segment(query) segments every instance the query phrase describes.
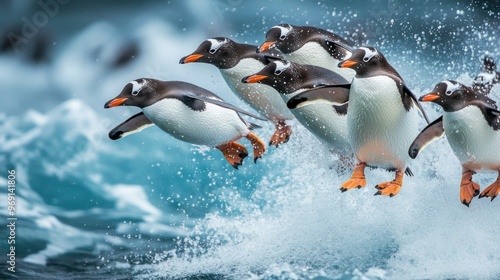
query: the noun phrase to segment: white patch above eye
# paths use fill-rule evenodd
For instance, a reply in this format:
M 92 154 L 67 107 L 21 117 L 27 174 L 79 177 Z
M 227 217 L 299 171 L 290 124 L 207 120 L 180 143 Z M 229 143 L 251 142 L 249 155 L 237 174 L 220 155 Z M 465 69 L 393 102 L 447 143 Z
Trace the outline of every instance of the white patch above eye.
M 461 89 L 461 85 L 459 83 L 450 81 L 448 80 L 446 80 L 442 82 L 445 83 L 447 87 L 446 86 L 445 94 L 449 96 L 450 95 L 454 92 Z
M 210 54 L 214 54 L 220 47 L 228 42 L 228 40 L 226 39 L 221 40 L 215 39 L 207 39 L 207 41 L 211 43 L 211 46 L 209 52 Z
M 132 90 L 131 94 L 134 96 L 137 96 L 142 89 L 144 85 L 144 81 L 143 83 L 140 83 L 136 81 L 133 81 L 129 83 L 132 84 Z
M 365 51 L 365 54 L 363 58 L 363 61 L 366 62 L 370 61 L 372 57 L 378 55 L 378 51 L 376 49 L 372 50 L 368 48 L 364 47 L 362 47 L 358 48 Z
M 287 36 L 289 32 L 293 29 L 292 26 L 289 25 L 285 27 L 286 26 L 280 26 L 278 25 L 271 28 L 276 28 L 280 29 L 280 35 L 279 39 L 282 40 L 284 40 Z
M 279 75 L 284 72 L 284 71 L 290 67 L 291 63 L 288 61 L 275 61 L 274 63 L 276 64 L 276 68 L 274 72 L 275 75 Z

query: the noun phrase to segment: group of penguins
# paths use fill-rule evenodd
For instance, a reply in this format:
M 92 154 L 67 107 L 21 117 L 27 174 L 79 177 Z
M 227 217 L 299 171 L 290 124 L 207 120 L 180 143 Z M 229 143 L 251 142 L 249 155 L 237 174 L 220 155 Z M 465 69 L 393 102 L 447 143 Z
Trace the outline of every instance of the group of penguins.
M 252 143 L 254 162 L 266 152 L 266 145 L 252 130 L 260 126 L 242 119 L 241 114 L 257 119 L 272 121 L 276 129 L 268 144 L 276 146 L 286 143 L 292 134 L 292 127 L 286 122 L 296 119 L 317 137 L 329 144 L 341 160 L 355 162 L 351 177 L 339 187 L 342 192 L 366 186 L 365 167 L 382 168 L 395 172 L 394 180 L 377 184 L 375 195 L 395 196 L 403 184 L 404 174 L 413 175 L 407 165 L 429 143 L 445 134 L 453 151 L 462 164 L 462 176 L 460 188 L 460 201 L 468 207 L 474 196 L 495 198 L 500 192 L 500 149 L 496 148 L 500 143 L 500 113 L 494 101 L 487 96 L 491 87 L 500 80 L 494 60 L 489 57 L 485 58 L 483 68 L 471 87 L 452 80 L 439 82 L 432 91 L 418 99 L 405 84 L 402 78 L 380 51 L 370 46 L 354 47 L 350 42 L 331 32 L 311 26 L 296 26 L 288 24 L 279 24 L 269 29 L 264 43 L 260 46 L 238 43 L 228 38 L 218 37 L 204 40 L 194 52 L 180 59 L 181 64 L 199 62 L 211 64 L 218 68 L 226 82 L 235 94 L 264 117 L 258 116 L 233 106 L 206 89 L 181 81 L 164 81 L 148 78 L 137 79 L 127 84 L 117 97 L 107 102 L 104 107 L 108 108 L 122 105 L 140 107 L 142 111 L 110 130 L 109 137 L 115 140 L 154 124 L 175 138 L 194 144 L 218 148 L 233 168 L 238 168 L 248 154 L 247 149 L 236 141 L 244 137 Z M 497 180 L 481 192 L 478 184 L 472 180 L 472 174 L 481 169 L 499 172 Z M 419 101 L 436 103 L 443 108 L 443 115 L 430 123 Z M 419 131 L 418 124 L 421 117 L 429 124 L 423 131 Z

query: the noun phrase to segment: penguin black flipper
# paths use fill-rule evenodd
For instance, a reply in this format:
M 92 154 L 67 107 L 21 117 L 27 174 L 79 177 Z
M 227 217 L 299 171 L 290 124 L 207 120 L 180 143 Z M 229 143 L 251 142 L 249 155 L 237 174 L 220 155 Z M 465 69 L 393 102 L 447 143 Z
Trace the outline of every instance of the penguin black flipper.
M 338 60 L 343 60 L 347 57 L 352 55 L 354 48 L 348 45 L 342 43 L 342 42 L 330 40 L 331 39 L 327 38 L 324 41 L 326 45 L 326 49 L 329 51 L 333 58 L 337 59 Z
M 184 96 L 192 99 L 201 101 L 209 103 L 225 108 L 229 109 L 234 111 L 251 117 L 259 120 L 266 121 L 268 120 L 264 118 L 251 113 L 243 110 L 235 106 L 225 102 L 221 100 L 211 98 L 202 96 L 199 96 L 185 92 Z
M 332 104 L 338 106 L 346 104 L 349 100 L 349 96 L 350 84 L 341 84 L 339 85 L 330 85 L 311 89 L 298 94 L 291 98 L 287 103 L 287 107 L 290 109 L 294 109 L 302 107 L 310 104 L 319 103 L 327 103 Z
M 150 126 L 155 125 L 144 115 L 143 111 L 139 113 L 134 115 L 123 122 L 111 130 L 108 135 L 110 139 L 115 140 L 119 139 L 131 134 L 139 132 L 144 129 Z
M 420 133 L 413 142 L 410 147 L 408 152 L 410 157 L 413 159 L 415 159 L 421 150 L 422 150 L 428 145 L 435 140 L 441 137 L 444 133 L 443 120 L 443 116 L 441 116 L 434 121 L 425 128 Z
M 500 130 L 500 111 L 497 109 L 492 107 L 486 106 L 482 107 L 480 107 L 481 111 L 482 111 L 485 118 L 488 123 L 495 131 Z
M 428 118 L 423 108 L 415 95 L 405 84 L 402 84 L 402 88 L 400 85 L 400 90 L 405 108 L 408 112 L 414 103 L 417 107 L 417 108 L 421 113 L 426 121 L 427 125 L 428 124 L 430 123 Z

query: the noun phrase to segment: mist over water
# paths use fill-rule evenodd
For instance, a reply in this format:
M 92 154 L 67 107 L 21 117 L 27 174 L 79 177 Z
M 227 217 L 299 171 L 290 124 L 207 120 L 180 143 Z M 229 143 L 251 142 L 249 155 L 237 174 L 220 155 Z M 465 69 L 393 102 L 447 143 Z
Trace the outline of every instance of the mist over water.
M 105 110 L 103 104 L 117 95 L 126 83 L 141 77 L 186 81 L 209 89 L 229 102 L 247 110 L 252 110 L 233 95 L 214 66 L 203 64 L 178 65 L 178 59 L 192 52 L 205 38 L 227 36 L 237 41 L 260 45 L 268 28 L 279 23 L 311 25 L 330 30 L 360 45 L 373 45 L 383 53 L 418 97 L 426 93 L 442 80 L 452 78 L 470 86 L 486 54 L 500 61 L 498 31 L 500 13 L 495 2 L 474 3 L 403 1 L 354 1 L 338 3 L 311 1 L 225 1 L 153 1 L 139 4 L 133 1 L 86 2 L 72 1 L 60 6 L 58 12 L 18 51 L 3 49 L 0 55 L 0 80 L 4 101 L 0 107 L 0 219 L 7 220 L 7 170 L 16 169 L 16 213 L 18 220 L 16 235 L 16 276 L 20 278 L 47 279 L 95 278 L 236 279 L 436 279 L 451 278 L 496 279 L 500 277 L 500 219 L 498 200 L 474 199 L 469 208 L 459 202 L 461 168 L 445 138 L 433 142 L 410 165 L 415 177 L 405 177 L 401 192 L 394 198 L 375 196 L 375 184 L 393 179 L 393 173 L 378 169 L 366 171 L 367 187 L 342 193 L 337 188 L 351 175 L 329 148 L 296 122 L 289 142 L 277 148 L 272 147 L 255 165 L 248 157 L 238 171 L 229 166 L 218 151 L 181 142 L 152 127 L 117 141 L 108 140 L 109 129 L 138 112 L 138 108 L 121 107 Z M 0 19 L 4 40 L 7 32 L 18 32 L 8 26 L 22 25 L 24 16 L 30 21 L 43 7 L 28 1 L 13 1 L 0 4 L 6 15 Z M 7 269 L 7 230 L 0 230 L 2 278 L 13 276 Z M 42 37 L 48 41 L 46 59 L 33 60 L 33 44 Z M 484 189 L 496 179 L 496 173 L 475 174 L 474 178 Z M 263 139 L 269 139 L 274 130 L 270 123 L 258 122 L 263 128 L 254 132 Z M 442 113 L 438 106 L 423 104 L 432 121 Z M 500 101 L 500 86 L 495 86 L 490 96 Z

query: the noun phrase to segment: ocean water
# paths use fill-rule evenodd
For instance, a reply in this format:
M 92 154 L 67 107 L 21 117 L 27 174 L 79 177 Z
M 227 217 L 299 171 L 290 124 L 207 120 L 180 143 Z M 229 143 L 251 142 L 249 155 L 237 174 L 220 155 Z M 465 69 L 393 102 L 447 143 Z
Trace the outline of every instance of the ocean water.
M 327 1 L 150 1 L 143 3 L 132 1 L 53 1 L 5 1 L 0 4 L 3 47 L 0 53 L 0 92 L 4 101 L 0 103 L 0 279 L 376 279 L 500 279 L 500 200 L 474 199 L 469 208 L 459 202 L 460 165 L 444 137 L 431 144 L 410 165 L 415 177 L 406 177 L 400 193 L 393 198 L 374 196 L 376 183 L 392 179 L 393 174 L 382 170 L 367 170 L 368 187 L 341 193 L 337 188 L 351 174 L 328 148 L 297 123 L 293 123 L 294 132 L 289 142 L 277 148 L 271 147 L 256 165 L 248 158 L 238 171 L 229 166 L 218 151 L 181 142 L 153 127 L 117 141 L 108 140 L 108 130 L 140 110 L 126 107 L 103 109 L 104 103 L 118 94 L 126 83 L 140 77 L 187 81 L 209 89 L 233 104 L 251 110 L 233 95 L 215 67 L 203 64 L 178 65 L 178 60 L 191 52 L 205 39 L 224 35 L 238 41 L 260 45 L 269 27 L 279 23 L 317 26 L 343 35 L 358 45 L 373 45 L 383 52 L 417 96 L 425 94 L 443 79 L 455 79 L 469 85 L 480 68 L 482 57 L 487 54 L 500 61 L 500 11 L 495 1 L 477 3 L 449 1 L 352 1 L 331 3 Z M 15 272 L 9 271 L 10 248 L 8 223 L 16 217 L 15 242 Z M 15 170 L 15 214 L 8 213 L 8 170 Z M 474 178 L 484 188 L 496 179 L 496 173 L 479 173 Z M 268 140 L 273 131 L 271 123 L 259 122 L 263 128 L 254 132 Z M 13 49 L 8 37 L 11 32 L 24 36 L 26 42 Z M 442 113 L 437 106 L 423 105 L 432 120 Z M 500 102 L 500 86 L 495 86 L 491 96 Z M 31 22 L 37 30 L 30 33 L 25 21 Z

